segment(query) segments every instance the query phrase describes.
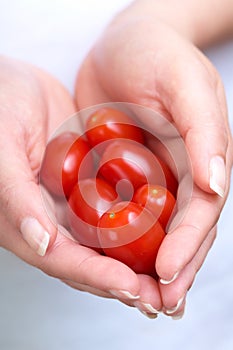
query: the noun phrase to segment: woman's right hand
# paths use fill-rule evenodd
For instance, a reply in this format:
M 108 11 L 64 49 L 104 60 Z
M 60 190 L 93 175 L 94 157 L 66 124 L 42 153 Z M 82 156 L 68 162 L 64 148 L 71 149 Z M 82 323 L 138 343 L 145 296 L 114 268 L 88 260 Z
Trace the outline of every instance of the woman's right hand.
M 73 240 L 65 228 L 56 222 L 56 207 L 50 197 L 51 208 L 46 209 L 41 194 L 38 178 L 41 162 L 46 145 L 48 139 L 59 125 L 76 112 L 76 108 L 70 95 L 60 83 L 50 76 L 42 71 L 24 63 L 1 57 L 0 62 L 0 192 L 0 246 L 12 252 L 28 263 L 40 269 L 51 276 L 59 279 L 76 289 L 92 293 L 103 297 L 116 298 L 129 305 L 133 305 L 135 301 L 139 299 L 147 305 L 142 311 L 148 311 L 148 304 L 154 304 L 157 309 L 161 309 L 161 301 L 157 285 L 152 281 L 144 291 L 144 281 L 146 277 L 139 277 L 125 265 L 115 260 L 100 255 L 93 250 L 82 246 Z M 48 209 L 55 216 L 52 222 L 48 214 Z

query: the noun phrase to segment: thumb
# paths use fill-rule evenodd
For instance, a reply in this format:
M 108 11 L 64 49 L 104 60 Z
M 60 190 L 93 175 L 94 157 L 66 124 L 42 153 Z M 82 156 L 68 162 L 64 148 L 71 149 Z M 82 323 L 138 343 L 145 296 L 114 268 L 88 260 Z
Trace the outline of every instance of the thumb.
M 216 193 L 223 198 L 226 191 L 227 176 L 230 170 L 230 166 L 227 162 L 227 153 L 230 147 L 229 142 L 230 141 L 224 92 L 219 78 L 212 71 L 212 76 L 206 74 L 207 69 L 184 69 L 182 66 L 182 71 L 178 72 L 179 82 L 177 87 L 173 86 L 169 92 L 170 104 L 169 110 L 178 129 L 185 142 L 189 154 L 192 162 L 194 181 L 201 189 L 210 193 Z
M 41 256 L 44 256 L 49 246 L 51 246 L 55 240 L 56 236 L 56 223 L 50 220 L 45 208 L 43 202 L 39 185 L 31 168 L 28 158 L 24 149 L 15 138 L 6 137 L 1 139 L 0 162 L 0 195 L 1 213 L 7 220 L 15 230 L 19 232 L 34 252 Z M 10 244 L 10 246 L 14 245 L 13 240 Z M 8 237 L 9 241 L 13 238 Z

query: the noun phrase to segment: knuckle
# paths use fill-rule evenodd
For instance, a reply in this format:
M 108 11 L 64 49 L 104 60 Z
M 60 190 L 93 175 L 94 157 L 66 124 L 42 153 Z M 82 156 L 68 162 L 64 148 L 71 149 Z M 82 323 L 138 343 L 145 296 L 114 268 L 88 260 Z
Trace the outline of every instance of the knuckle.
M 11 205 L 11 201 L 15 202 L 14 201 L 15 195 L 17 189 L 17 185 L 15 184 L 10 184 L 6 185 L 2 183 L 0 183 L 0 201 L 2 210 L 7 212 L 8 211 L 10 210 Z

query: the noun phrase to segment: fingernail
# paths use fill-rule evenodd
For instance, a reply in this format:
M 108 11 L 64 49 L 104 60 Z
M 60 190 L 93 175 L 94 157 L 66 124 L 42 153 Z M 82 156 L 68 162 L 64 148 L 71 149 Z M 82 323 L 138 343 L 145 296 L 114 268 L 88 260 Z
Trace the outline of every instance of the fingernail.
M 148 318 L 152 319 L 156 319 L 158 316 L 158 314 L 153 314 L 149 313 L 139 310 L 142 314 Z
M 170 317 L 174 320 L 179 320 L 183 318 L 184 312 L 183 310 L 182 312 L 176 315 Z
M 175 313 L 180 307 L 182 304 L 185 298 L 185 296 L 181 297 L 178 301 L 177 304 L 174 308 L 168 309 L 165 310 L 166 314 L 169 314 L 167 315 Z
M 130 291 L 122 290 L 109 290 L 110 294 L 111 294 L 115 297 L 119 298 L 120 299 L 125 299 L 136 300 L 140 298 L 140 296 L 138 295 L 134 295 L 129 292 Z
M 170 280 L 160 279 L 160 283 L 166 285 L 172 283 L 174 281 L 175 281 L 179 274 L 179 270 L 178 272 L 176 272 L 172 278 Z
M 32 217 L 28 217 L 24 219 L 23 220 L 20 227 L 20 229 L 21 233 L 24 239 L 33 250 L 34 251 L 40 256 L 44 256 L 48 247 L 50 237 L 48 233 L 38 221 L 38 220 Z
M 210 160 L 209 169 L 210 175 L 209 184 L 210 188 L 221 197 L 224 197 L 226 182 L 226 169 L 224 159 L 220 156 L 215 156 Z
M 137 302 L 134 302 L 134 306 L 141 312 L 144 314 L 144 313 L 155 314 L 157 315 L 159 312 L 158 310 L 154 308 L 151 304 L 139 301 L 135 301 Z

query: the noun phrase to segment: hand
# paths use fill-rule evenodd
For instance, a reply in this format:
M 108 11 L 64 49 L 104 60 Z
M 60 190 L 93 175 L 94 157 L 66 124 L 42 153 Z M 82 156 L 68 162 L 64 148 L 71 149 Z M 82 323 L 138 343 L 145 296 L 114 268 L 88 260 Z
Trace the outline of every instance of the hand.
M 0 144 L 0 204 L 1 208 L 0 217 L 0 246 L 11 251 L 28 263 L 42 270 L 47 274 L 62 280 L 71 286 L 101 296 L 119 298 L 129 305 L 139 298 L 140 278 L 127 267 L 119 262 L 101 256 L 92 250 L 81 246 L 73 240 L 65 228 L 56 223 L 56 219 L 50 220 L 47 211 L 51 212 L 55 215 L 57 209 L 50 197 L 51 209 L 45 207 L 42 201 L 38 178 L 39 169 L 48 138 L 55 129 L 68 117 L 75 113 L 76 109 L 72 99 L 66 90 L 53 78 L 40 70 L 20 62 L 0 57 L 0 129 L 1 133 Z M 154 288 L 151 300 L 160 308 L 161 304 L 158 290 L 154 295 Z
M 175 125 L 183 139 L 190 155 L 193 169 L 193 176 L 194 186 L 188 209 L 185 213 L 183 220 L 178 226 L 172 229 L 172 225 L 160 249 L 156 263 L 156 268 L 160 278 L 159 284 L 155 283 L 155 289 L 159 288 L 165 314 L 174 316 L 181 315 L 184 311 L 186 295 L 216 236 L 216 224 L 228 194 L 230 173 L 232 164 L 232 140 L 227 118 L 227 110 L 223 86 L 216 70 L 204 55 L 188 40 L 165 22 L 149 16 L 140 16 L 134 16 L 134 10 L 129 9 L 114 20 L 107 29 L 101 39 L 85 60 L 79 73 L 77 81 L 76 96 L 79 108 L 84 108 L 95 104 L 112 101 L 121 101 L 134 103 L 152 108 L 164 116 Z M 147 277 L 148 284 L 144 283 L 145 292 L 152 280 Z M 153 128 L 152 124 L 148 127 Z

